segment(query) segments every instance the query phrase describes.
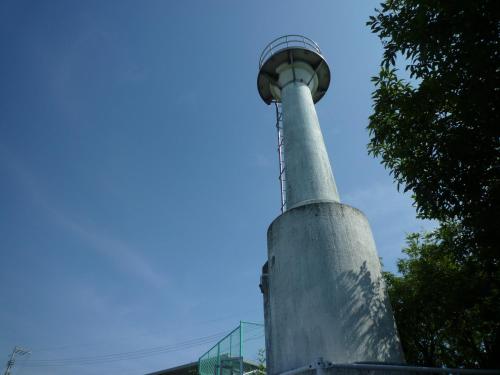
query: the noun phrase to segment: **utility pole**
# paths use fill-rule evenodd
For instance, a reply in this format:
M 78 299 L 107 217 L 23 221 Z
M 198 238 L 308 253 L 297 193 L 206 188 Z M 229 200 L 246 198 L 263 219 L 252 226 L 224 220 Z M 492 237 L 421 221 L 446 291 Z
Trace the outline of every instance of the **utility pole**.
M 4 375 L 11 375 L 11 370 L 13 367 L 15 362 L 15 358 L 16 354 L 21 356 L 26 355 L 32 353 L 20 347 L 16 346 L 15 346 L 10 356 L 10 358 L 7 363 L 6 369 Z

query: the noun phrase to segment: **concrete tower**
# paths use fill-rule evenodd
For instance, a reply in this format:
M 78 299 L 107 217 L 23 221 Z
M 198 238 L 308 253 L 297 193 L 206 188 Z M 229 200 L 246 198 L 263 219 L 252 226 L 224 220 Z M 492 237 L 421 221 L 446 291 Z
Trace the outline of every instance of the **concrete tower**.
M 277 108 L 283 213 L 273 221 L 268 230 L 268 261 L 263 267 L 261 287 L 264 297 L 267 363 L 268 374 L 273 375 L 304 366 L 319 357 L 335 363 L 371 362 L 402 363 L 403 356 L 392 313 L 386 294 L 379 261 L 369 223 L 361 211 L 340 202 L 314 104 L 322 98 L 330 84 L 330 70 L 317 44 L 304 36 L 289 35 L 274 40 L 264 50 L 260 59 L 257 84 L 260 95 L 266 104 L 276 103 Z

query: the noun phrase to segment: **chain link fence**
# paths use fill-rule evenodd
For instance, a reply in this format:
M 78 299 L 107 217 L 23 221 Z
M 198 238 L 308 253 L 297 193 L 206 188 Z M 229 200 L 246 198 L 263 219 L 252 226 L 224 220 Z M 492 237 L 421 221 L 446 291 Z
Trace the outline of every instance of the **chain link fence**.
M 239 326 L 237 327 L 222 339 L 208 351 L 200 357 L 198 365 L 199 375 L 242 375 L 248 373 L 259 373 L 261 369 L 265 366 L 265 356 L 264 325 L 262 324 L 247 322 L 240 322 Z

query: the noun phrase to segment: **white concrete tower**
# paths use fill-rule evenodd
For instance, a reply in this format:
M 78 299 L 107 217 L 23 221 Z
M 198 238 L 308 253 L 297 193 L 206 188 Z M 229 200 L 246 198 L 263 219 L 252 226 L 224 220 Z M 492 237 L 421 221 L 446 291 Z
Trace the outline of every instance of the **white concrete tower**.
M 335 363 L 373 362 L 402 363 L 403 355 L 381 273 L 380 264 L 370 227 L 362 212 L 340 202 L 314 104 L 322 98 L 330 84 L 330 70 L 317 44 L 308 38 L 297 35 L 288 35 L 272 41 L 264 50 L 260 58 L 257 84 L 260 95 L 266 104 L 279 103 L 282 107 L 282 126 L 280 138 L 280 167 L 283 175 L 282 194 L 286 199 L 282 213 L 270 226 L 268 232 L 268 261 L 263 267 L 261 287 L 264 297 L 267 367 L 268 375 L 274 375 L 306 365 L 320 357 Z

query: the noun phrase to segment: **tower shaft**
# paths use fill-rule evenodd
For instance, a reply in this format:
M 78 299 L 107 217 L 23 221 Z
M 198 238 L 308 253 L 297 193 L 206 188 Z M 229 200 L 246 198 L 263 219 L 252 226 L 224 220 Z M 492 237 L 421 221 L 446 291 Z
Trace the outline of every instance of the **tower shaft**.
M 310 89 L 304 82 L 291 81 L 281 91 L 281 96 L 283 115 L 283 128 L 284 146 L 285 172 L 286 179 L 285 186 L 287 197 L 286 205 L 288 209 L 304 204 L 316 201 L 339 201 L 339 198 L 327 152 L 324 142 Z

